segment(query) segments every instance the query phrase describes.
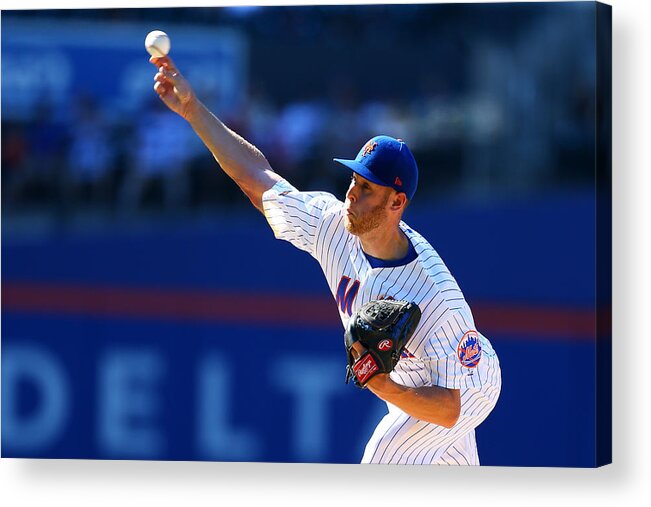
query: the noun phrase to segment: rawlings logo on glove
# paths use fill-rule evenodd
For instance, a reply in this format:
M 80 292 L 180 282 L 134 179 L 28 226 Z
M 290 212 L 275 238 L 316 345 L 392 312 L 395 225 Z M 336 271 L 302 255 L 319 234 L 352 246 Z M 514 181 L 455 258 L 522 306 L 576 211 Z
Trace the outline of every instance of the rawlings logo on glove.
M 375 300 L 367 303 L 351 316 L 344 337 L 344 342 L 347 353 L 348 363 L 346 371 L 346 384 L 352 378 L 355 384 L 363 389 L 372 377 L 379 373 L 390 373 L 395 367 L 406 344 L 413 334 L 420 320 L 421 312 L 416 304 L 403 301 L 387 300 Z M 356 342 L 360 343 L 366 350 L 356 360 L 353 354 L 353 346 Z

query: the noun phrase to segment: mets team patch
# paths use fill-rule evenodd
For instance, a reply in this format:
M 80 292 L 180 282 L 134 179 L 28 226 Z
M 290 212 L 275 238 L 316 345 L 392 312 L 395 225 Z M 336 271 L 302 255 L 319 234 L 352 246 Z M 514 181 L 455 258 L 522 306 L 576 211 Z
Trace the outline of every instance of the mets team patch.
M 457 353 L 460 362 L 464 367 L 473 368 L 477 366 L 480 361 L 482 350 L 479 341 L 478 333 L 472 329 L 464 334 L 458 346 Z

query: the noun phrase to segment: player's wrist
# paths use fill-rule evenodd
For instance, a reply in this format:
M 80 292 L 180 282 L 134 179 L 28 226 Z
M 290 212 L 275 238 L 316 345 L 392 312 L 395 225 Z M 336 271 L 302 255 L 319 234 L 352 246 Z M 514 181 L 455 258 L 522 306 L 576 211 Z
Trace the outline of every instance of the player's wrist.
M 192 93 L 185 103 L 183 109 L 182 117 L 191 124 L 201 121 L 202 116 L 207 110 L 204 105 L 200 102 L 196 96 Z
M 403 392 L 404 388 L 393 381 L 388 373 L 378 373 L 371 378 L 366 384 L 368 388 L 372 390 L 376 395 L 389 396 L 397 395 Z

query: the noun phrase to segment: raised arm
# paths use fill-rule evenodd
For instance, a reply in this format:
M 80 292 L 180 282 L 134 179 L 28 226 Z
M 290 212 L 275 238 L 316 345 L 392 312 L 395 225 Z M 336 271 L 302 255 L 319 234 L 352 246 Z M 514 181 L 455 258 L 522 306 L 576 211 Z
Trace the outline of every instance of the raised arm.
M 178 70 L 172 60 L 168 56 L 159 58 L 153 57 L 149 60 L 159 70 L 154 78 L 155 82 L 154 89 L 164 103 L 188 122 L 212 154 L 226 174 L 237 184 L 257 209 L 263 212 L 262 201 L 262 194 L 281 179 L 272 169 L 264 155 L 252 144 L 227 127 L 199 101 L 189 83 Z

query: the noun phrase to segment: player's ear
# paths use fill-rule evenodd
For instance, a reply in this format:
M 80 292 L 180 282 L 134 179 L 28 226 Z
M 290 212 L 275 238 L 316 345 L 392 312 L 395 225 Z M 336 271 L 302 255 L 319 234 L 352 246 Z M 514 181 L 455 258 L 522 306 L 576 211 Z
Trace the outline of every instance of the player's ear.
M 400 211 L 405 209 L 408 203 L 407 195 L 403 192 L 398 192 L 394 191 L 394 192 L 390 199 L 391 209 L 395 211 Z

